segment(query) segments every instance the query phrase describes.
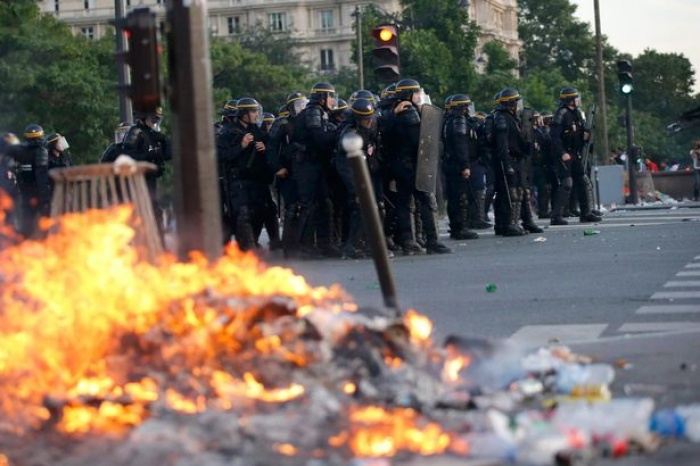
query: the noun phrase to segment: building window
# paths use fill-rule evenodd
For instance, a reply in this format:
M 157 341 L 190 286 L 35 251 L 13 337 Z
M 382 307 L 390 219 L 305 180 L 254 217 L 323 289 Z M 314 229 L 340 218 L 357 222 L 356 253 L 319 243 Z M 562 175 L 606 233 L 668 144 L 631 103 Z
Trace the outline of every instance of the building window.
M 240 17 L 236 16 L 237 17 L 229 17 L 227 18 L 228 30 L 228 34 L 230 35 L 239 34 L 240 32 Z
M 287 30 L 286 14 L 282 12 L 283 13 L 270 13 L 268 16 L 268 25 L 270 29 L 275 32 L 279 32 Z
M 335 68 L 333 49 L 323 49 L 320 51 L 321 65 L 321 70 L 326 71 L 334 70 Z
M 321 30 L 326 30 L 333 29 L 335 26 L 333 10 L 321 10 L 319 13 L 319 22 Z
M 84 0 L 84 9 L 89 10 L 89 9 L 93 9 L 95 7 L 94 0 Z
M 94 28 L 92 27 L 84 27 L 80 29 L 83 36 L 91 40 L 95 39 L 94 38 Z
M 60 1 L 58 0 L 54 0 L 54 9 L 57 14 L 60 10 Z

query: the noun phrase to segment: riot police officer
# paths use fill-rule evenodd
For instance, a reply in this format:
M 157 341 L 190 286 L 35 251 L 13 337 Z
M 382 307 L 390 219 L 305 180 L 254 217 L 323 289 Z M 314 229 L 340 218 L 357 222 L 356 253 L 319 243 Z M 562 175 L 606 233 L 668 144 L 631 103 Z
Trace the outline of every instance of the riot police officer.
M 471 171 L 470 182 L 473 195 L 473 202 L 470 203 L 469 210 L 469 227 L 476 230 L 488 229 L 493 226 L 488 220 L 488 207 L 485 202 L 488 194 L 493 195 L 493 170 L 491 166 L 491 147 L 487 140 L 485 129 L 488 115 L 482 111 L 477 111 L 469 121 L 474 128 L 477 136 L 476 143 L 476 157 L 471 157 Z M 492 117 L 489 124 L 492 126 Z
M 527 109 L 521 115 L 521 127 L 525 143 L 520 165 L 521 173 L 521 187 L 522 189 L 520 211 L 521 225 L 524 230 L 530 233 L 542 233 L 543 229 L 535 223 L 532 210 L 532 198 L 533 158 L 539 150 L 539 146 L 536 134 L 536 128 L 541 125 L 541 116 L 539 112 L 535 110 Z
M 235 220 L 232 214 L 231 197 L 229 190 L 229 185 L 226 179 L 226 175 L 229 169 L 227 165 L 228 162 L 224 162 L 225 156 L 228 152 L 238 150 L 233 141 L 234 126 L 237 124 L 237 109 L 238 99 L 230 99 L 224 103 L 221 112 L 221 120 L 216 127 L 216 146 L 221 208 L 222 222 L 222 234 L 224 243 L 228 243 L 233 235 L 235 226 Z
M 20 143 L 19 139 L 14 133 L 6 132 L 0 138 L 0 188 L 8 197 L 12 204 L 3 202 L 1 207 L 4 213 L 4 223 L 13 228 L 15 219 L 14 210 L 18 197 L 18 191 L 15 172 L 15 153 L 20 147 Z
M 278 116 L 271 129 L 266 157 L 271 170 L 274 174 L 276 187 L 284 203 L 284 217 L 282 239 L 282 247 L 286 258 L 297 254 L 299 243 L 299 231 L 300 207 L 298 190 L 294 175 L 295 160 L 303 156 L 303 147 L 294 141 L 294 130 L 298 116 L 303 110 L 307 103 L 306 96 L 300 92 L 291 92 L 286 99 L 286 104 L 279 109 Z
M 304 254 L 310 258 L 322 256 L 327 257 L 341 257 L 341 251 L 333 243 L 331 233 L 332 215 L 326 173 L 332 154 L 335 148 L 337 127 L 329 119 L 330 112 L 338 106 L 334 85 L 320 81 L 312 86 L 307 106 L 299 116 L 294 129 L 294 140 L 303 147 L 294 167 L 300 205 L 300 236 Z
M 495 179 L 496 201 L 500 207 L 496 211 L 495 233 L 505 236 L 520 236 L 526 233 L 519 225 L 521 205 L 523 197 L 521 162 L 525 155 L 524 151 L 526 144 L 522 137 L 518 115 L 522 108 L 522 100 L 518 90 L 511 88 L 506 88 L 499 93 L 499 106 L 495 113 L 493 127 L 494 156 L 493 163 Z
M 449 253 L 453 251 L 439 241 L 436 218 L 437 206 L 434 193 L 419 191 L 416 187 L 415 181 L 417 168 L 421 121 L 422 91 L 420 84 L 414 79 L 400 79 L 396 85 L 396 97 L 398 102 L 393 110 L 393 114 L 386 126 L 391 137 L 390 144 L 395 144 L 395 150 L 389 163 L 391 174 L 396 183 L 396 200 L 397 220 L 401 246 L 405 255 L 429 253 Z M 413 197 L 420 212 L 420 216 L 426 239 L 426 250 L 417 243 L 411 223 L 411 212 L 410 205 Z
M 563 218 L 563 213 L 570 193 L 572 189 L 579 202 L 581 223 L 601 221 L 603 219 L 593 213 L 587 190 L 586 175 L 582 159 L 582 152 L 585 142 L 591 136 L 584 129 L 585 120 L 580 108 L 581 104 L 580 95 L 577 89 L 572 87 L 566 87 L 559 92 L 560 106 L 554 114 L 551 127 L 552 153 L 559 180 L 559 185 L 554 203 L 551 221 L 551 225 L 564 225 L 568 223 Z
M 551 142 L 550 127 L 553 114 L 548 111 L 542 111 L 539 123 L 535 128 L 535 133 L 536 149 L 533 154 L 533 183 L 537 191 L 537 212 L 538 218 L 542 219 L 551 217 L 551 202 L 553 191 L 553 180 L 556 180 L 551 154 Z
M 354 132 L 360 135 L 363 141 L 363 151 L 366 155 L 366 160 L 372 180 L 375 197 L 381 196 L 381 181 L 375 176 L 379 173 L 378 150 L 378 136 L 377 127 L 375 123 L 376 111 L 373 101 L 362 97 L 353 100 L 349 116 L 345 123 L 340 129 L 336 152 L 333 158 L 333 164 L 346 190 L 346 195 L 348 226 L 348 231 L 345 243 L 342 249 L 343 258 L 364 258 L 366 245 L 361 242 L 362 236 L 362 224 L 356 188 L 352 172 L 342 140 L 347 133 Z
M 226 187 L 225 191 L 228 197 L 227 204 L 230 209 L 230 217 L 233 223 L 233 232 L 239 248 L 245 251 L 253 249 L 256 245 L 256 230 L 261 229 L 265 217 L 271 210 L 276 217 L 276 210 L 269 189 L 271 173 L 265 157 L 266 143 L 267 138 L 258 125 L 261 121 L 262 115 L 261 106 L 253 97 L 242 97 L 237 102 L 237 119 L 228 132 L 220 134 L 217 154 L 220 164 L 223 168 L 223 181 Z M 271 242 L 279 240 L 274 231 L 268 231 Z
M 479 235 L 469 229 L 469 208 L 474 196 L 470 181 L 472 160 L 477 158 L 477 138 L 476 127 L 470 117 L 474 112 L 474 107 L 468 95 L 464 94 L 455 94 L 449 98 L 447 114 L 443 127 L 443 139 L 444 149 L 443 168 L 446 184 L 447 209 L 450 227 L 450 238 L 455 239 L 477 239 Z
M 172 160 L 170 142 L 160 131 L 160 126 L 163 116 L 163 111 L 161 107 L 157 107 L 154 111 L 139 115 L 135 124 L 131 126 L 124 138 L 122 145 L 124 153 L 138 161 L 149 162 L 157 166 L 156 170 L 145 174 L 145 179 L 151 199 L 156 220 L 161 236 L 163 232 L 162 209 L 157 199 L 157 180 L 163 176 L 165 168 L 165 162 Z
M 20 218 L 19 231 L 25 237 L 32 237 L 37 232 L 39 216 L 49 216 L 50 210 L 51 192 L 48 172 L 49 168 L 49 156 L 45 141 L 43 128 L 37 124 L 30 124 L 24 129 L 24 140 L 19 149 L 15 151 L 17 184 L 20 196 Z

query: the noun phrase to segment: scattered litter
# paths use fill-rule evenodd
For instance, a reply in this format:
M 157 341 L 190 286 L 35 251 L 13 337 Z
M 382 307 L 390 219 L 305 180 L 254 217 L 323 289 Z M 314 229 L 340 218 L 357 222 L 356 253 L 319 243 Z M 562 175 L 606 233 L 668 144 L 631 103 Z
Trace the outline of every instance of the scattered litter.
M 496 291 L 497 289 L 497 285 L 494 283 L 488 283 L 485 288 L 488 293 L 492 293 Z
M 621 358 L 622 359 L 618 359 L 615 363 L 615 366 L 620 369 L 627 370 L 632 368 L 634 366 L 630 362 L 626 360 Z
M 540 236 L 536 238 L 535 237 L 534 242 L 543 242 L 547 241 L 546 237 L 542 236 Z
M 584 230 L 584 236 L 591 236 L 600 234 L 600 230 L 599 230 L 588 229 Z
M 380 286 L 378 282 L 375 282 L 368 285 L 367 284 L 367 289 L 370 290 L 376 290 L 380 289 Z

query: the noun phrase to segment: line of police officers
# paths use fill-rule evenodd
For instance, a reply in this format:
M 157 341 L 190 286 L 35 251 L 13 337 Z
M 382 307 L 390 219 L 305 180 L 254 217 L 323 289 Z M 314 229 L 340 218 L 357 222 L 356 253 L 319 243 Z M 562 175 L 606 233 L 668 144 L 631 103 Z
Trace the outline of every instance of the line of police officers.
M 341 140 L 349 130 L 360 134 L 389 249 L 407 255 L 453 251 L 438 239 L 436 193 L 417 188 L 422 116 L 425 95 L 418 81 L 404 78 L 386 88 L 379 97 L 366 90 L 355 91 L 347 103 L 337 98 L 332 84 L 321 82 L 313 85 L 308 99 L 300 92 L 290 93 L 277 118 L 263 111 L 257 100 L 247 97 L 226 102 L 216 135 L 225 240 L 234 236 L 241 250 L 256 248 L 263 228 L 267 229 L 271 249 L 283 248 L 286 256 L 360 258 L 368 253 L 352 174 Z M 560 106 L 554 115 L 523 112 L 521 97 L 516 89 L 507 88 L 495 95 L 492 113 L 476 112 L 467 94 L 455 94 L 446 100 L 441 139 L 443 148 L 442 161 L 451 239 L 478 239 L 478 234 L 471 230 L 490 228 L 487 213 L 493 203 L 496 235 L 513 236 L 543 231 L 533 220 L 530 191 L 534 183 L 538 194 L 538 217 L 551 219 L 551 225 L 566 225 L 572 189 L 579 206 L 581 223 L 602 220 L 593 209 L 591 184 L 581 154 L 588 139 L 578 91 L 571 87 L 560 91 Z M 20 201 L 19 230 L 26 238 L 36 233 L 38 217 L 49 213 L 51 186 L 48 169 L 71 165 L 67 141 L 57 132 L 45 139 L 42 127 L 33 124 L 26 127 L 22 144 L 9 132 L 0 141 L 0 160 L 4 165 L 3 188 Z M 151 113 L 138 116 L 135 125 L 119 125 L 114 143 L 103 154 L 101 162 L 111 162 L 120 153 L 157 164 L 158 170 L 146 178 L 157 216 L 162 212 L 156 200 L 156 183 L 172 153 L 166 137 L 159 131 L 162 109 Z M 280 206 L 284 204 L 284 227 L 280 238 Z M 277 203 L 272 197 L 270 185 L 274 183 L 278 196 Z
M 349 130 L 360 134 L 389 248 L 404 254 L 449 253 L 451 249 L 438 240 L 436 193 L 415 187 L 419 162 L 423 93 L 420 84 L 412 79 L 403 79 L 385 89 L 379 99 L 366 90 L 355 91 L 347 103 L 337 98 L 332 84 L 321 82 L 314 85 L 307 99 L 301 92 L 290 93 L 276 120 L 272 114 L 264 114 L 257 100 L 247 97 L 226 102 L 216 133 L 225 235 L 227 239 L 234 235 L 239 246 L 244 250 L 256 247 L 263 227 L 268 231 L 271 249 L 282 248 L 287 256 L 359 258 L 367 254 L 356 191 L 342 142 L 343 137 Z M 560 106 L 554 115 L 522 111 L 522 98 L 516 89 L 506 88 L 495 96 L 492 113 L 476 112 L 467 94 L 456 94 L 446 99 L 442 138 L 443 150 L 442 160 L 450 233 L 452 239 L 478 239 L 473 229 L 491 228 L 487 213 L 493 202 L 496 235 L 520 236 L 530 232 L 543 232 L 533 219 L 531 192 L 534 183 L 538 193 L 538 217 L 551 219 L 551 225 L 565 225 L 569 216 L 571 191 L 575 192 L 581 222 L 596 222 L 602 219 L 593 209 L 591 185 L 581 155 L 589 135 L 585 130 L 585 116 L 581 110 L 580 95 L 573 87 L 560 91 Z M 284 204 L 284 227 L 280 239 L 278 222 L 278 204 Z M 283 202 L 274 202 L 269 187 L 273 182 Z

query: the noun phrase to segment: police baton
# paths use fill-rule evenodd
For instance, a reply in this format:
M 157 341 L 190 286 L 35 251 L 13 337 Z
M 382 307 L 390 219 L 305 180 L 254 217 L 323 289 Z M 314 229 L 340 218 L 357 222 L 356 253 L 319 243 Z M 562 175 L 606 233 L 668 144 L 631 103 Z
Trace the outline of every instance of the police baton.
M 368 237 L 384 301 L 385 307 L 392 309 L 399 317 L 400 311 L 396 294 L 396 290 L 381 222 L 366 162 L 366 158 L 362 149 L 363 145 L 363 138 L 355 130 L 349 130 L 342 136 L 341 143 L 343 148 L 347 154 L 348 160 L 352 169 L 355 186 L 359 201 L 362 221 Z

